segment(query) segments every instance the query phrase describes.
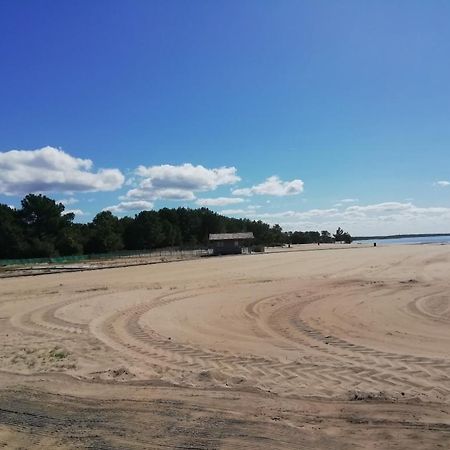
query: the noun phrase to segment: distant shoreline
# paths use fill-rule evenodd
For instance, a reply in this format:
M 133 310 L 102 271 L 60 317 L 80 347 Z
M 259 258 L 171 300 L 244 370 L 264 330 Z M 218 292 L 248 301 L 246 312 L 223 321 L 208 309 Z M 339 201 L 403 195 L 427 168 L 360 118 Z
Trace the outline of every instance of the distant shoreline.
M 353 237 L 353 241 L 373 240 L 374 239 L 380 240 L 387 239 L 393 239 L 412 238 L 433 237 L 450 236 L 450 233 L 430 233 L 426 234 L 402 234 L 396 235 L 374 236 L 357 236 Z

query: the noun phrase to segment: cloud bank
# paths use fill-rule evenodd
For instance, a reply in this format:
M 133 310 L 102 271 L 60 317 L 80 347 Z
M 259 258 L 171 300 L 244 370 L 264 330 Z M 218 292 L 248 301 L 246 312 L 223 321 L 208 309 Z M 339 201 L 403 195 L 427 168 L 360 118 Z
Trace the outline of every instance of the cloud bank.
M 450 222 L 450 207 L 419 207 L 410 202 L 405 203 L 399 202 L 384 202 L 382 203 L 365 205 L 363 206 L 355 205 L 342 209 L 335 208 L 325 209 L 313 209 L 305 211 L 295 211 L 291 210 L 271 213 L 270 212 L 257 214 L 249 212 L 245 215 L 250 218 L 261 219 L 273 224 L 278 223 L 286 230 L 318 230 L 327 229 L 333 232 L 339 225 L 354 235 L 362 235 L 421 233 L 436 233 L 449 232 Z
M 144 201 L 130 201 L 128 202 L 122 202 L 116 205 L 109 206 L 103 209 L 103 211 L 110 211 L 113 213 L 117 213 L 136 212 L 144 210 L 151 210 L 154 206 L 152 202 Z

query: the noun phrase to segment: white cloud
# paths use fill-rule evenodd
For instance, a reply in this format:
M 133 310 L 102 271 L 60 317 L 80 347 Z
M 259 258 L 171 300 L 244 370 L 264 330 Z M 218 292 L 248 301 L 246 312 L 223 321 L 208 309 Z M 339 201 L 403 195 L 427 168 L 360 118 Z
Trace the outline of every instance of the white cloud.
M 218 197 L 216 198 L 203 198 L 196 200 L 196 204 L 200 206 L 225 206 L 227 205 L 241 203 L 245 201 L 244 199 L 237 197 Z
M 121 198 L 127 200 L 140 199 L 153 200 L 162 199 L 193 200 L 196 198 L 195 193 L 215 190 L 218 186 L 237 183 L 240 180 L 235 167 L 224 167 L 208 169 L 200 165 L 195 166 L 189 163 L 179 165 L 163 165 L 146 167 L 141 165 L 135 170 L 135 175 L 141 179 L 137 187 L 128 191 L 126 195 Z
M 442 181 L 438 181 L 435 183 L 437 186 L 444 187 L 450 186 L 450 181 L 444 180 L 440 180 Z
M 56 203 L 61 203 L 66 206 L 72 205 L 78 203 L 79 200 L 73 197 L 71 197 L 69 198 L 56 200 Z
M 83 216 L 87 214 L 80 209 L 71 209 L 69 210 L 65 210 L 63 214 L 67 214 L 72 213 L 76 215 L 74 216 Z
M 145 186 L 146 181 L 144 181 L 141 187 L 129 190 L 125 196 L 121 196 L 119 200 L 140 199 L 155 200 L 159 199 L 180 200 L 186 200 L 188 201 L 196 199 L 195 195 L 192 191 L 186 190 L 169 188 L 165 189 L 153 189 L 152 186 Z
M 154 206 L 152 202 L 144 201 L 131 201 L 127 202 L 122 202 L 116 205 L 109 206 L 103 209 L 103 211 L 110 211 L 114 213 L 121 213 L 133 211 L 151 210 Z
M 304 186 L 304 182 L 298 178 L 291 181 L 283 181 L 277 176 L 271 176 L 261 183 L 257 185 L 247 188 L 236 189 L 232 191 L 233 195 L 241 196 L 264 195 L 280 196 L 295 195 L 303 192 Z
M 135 186 L 136 184 L 136 178 L 134 177 L 129 177 L 131 178 L 127 178 L 124 184 L 126 186 Z
M 356 203 L 360 200 L 356 198 L 344 198 L 337 203 L 332 206 L 337 207 L 341 207 L 345 205 L 346 204 L 352 203 Z
M 136 169 L 136 174 L 142 177 L 146 177 L 152 181 L 152 185 L 157 188 L 176 188 L 192 190 L 214 190 L 218 185 L 233 184 L 240 180 L 236 173 L 236 168 L 232 167 L 225 167 L 208 169 L 200 165 L 194 166 L 190 163 L 186 163 L 178 166 L 168 165 L 152 166 L 148 167 L 140 166 Z
M 111 191 L 120 188 L 124 181 L 124 175 L 117 169 L 100 169 L 96 172 L 92 171 L 93 165 L 92 160 L 76 158 L 60 150 L 49 146 L 34 150 L 13 150 L 5 152 L 0 152 L 0 193 L 8 195 L 19 195 L 40 192 L 78 192 L 101 191 Z
M 239 215 L 248 216 L 255 215 L 257 209 L 261 208 L 261 206 L 259 205 L 249 205 L 247 208 L 243 209 L 226 209 L 219 211 L 220 214 L 225 215 Z

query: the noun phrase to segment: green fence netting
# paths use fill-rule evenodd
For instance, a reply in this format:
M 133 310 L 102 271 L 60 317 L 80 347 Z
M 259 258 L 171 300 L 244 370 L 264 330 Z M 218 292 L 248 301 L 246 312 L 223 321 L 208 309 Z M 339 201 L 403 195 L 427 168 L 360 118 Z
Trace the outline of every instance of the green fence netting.
M 110 259 L 139 257 L 150 257 L 191 256 L 201 255 L 208 252 L 205 248 L 191 249 L 170 248 L 168 249 L 154 250 L 122 251 L 84 255 L 78 255 L 54 257 L 40 258 L 14 259 L 6 259 L 0 260 L 0 266 L 21 265 L 29 265 L 46 264 L 50 263 L 55 264 L 59 264 L 76 263 L 91 260 Z

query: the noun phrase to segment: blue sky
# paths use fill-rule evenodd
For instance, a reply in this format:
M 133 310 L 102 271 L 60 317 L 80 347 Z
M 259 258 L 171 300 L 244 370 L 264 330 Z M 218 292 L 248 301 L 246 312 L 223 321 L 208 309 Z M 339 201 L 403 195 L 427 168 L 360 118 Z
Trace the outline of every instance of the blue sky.
M 17 207 L 26 191 L 42 192 L 67 203 L 67 209 L 77 210 L 77 221 L 91 220 L 95 213 L 107 207 L 120 215 L 133 215 L 142 208 L 203 205 L 240 217 L 260 218 L 288 229 L 332 229 L 340 224 L 354 234 L 414 232 L 450 232 L 450 27 L 450 3 L 446 1 L 208 1 L 120 1 L 105 0 L 70 2 L 0 0 L 0 202 Z

